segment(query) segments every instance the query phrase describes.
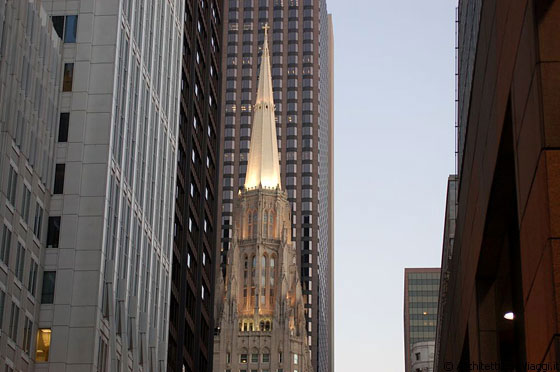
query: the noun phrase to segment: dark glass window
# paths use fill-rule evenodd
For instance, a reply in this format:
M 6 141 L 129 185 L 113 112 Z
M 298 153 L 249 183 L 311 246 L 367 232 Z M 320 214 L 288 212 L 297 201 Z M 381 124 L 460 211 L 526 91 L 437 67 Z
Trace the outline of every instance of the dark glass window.
M 78 16 L 76 15 L 66 16 L 65 32 L 64 35 L 64 42 L 67 43 L 75 43 L 76 41 L 77 24 L 77 20 Z
M 76 43 L 77 24 L 78 16 L 76 15 L 71 15 L 69 16 L 53 16 L 52 19 L 53 26 L 58 36 L 66 43 Z
M 54 194 L 62 194 L 64 189 L 65 166 L 65 165 L 66 164 L 56 164 L 55 173 L 55 177 L 53 191 Z
M 69 113 L 61 113 L 60 116 L 59 125 L 58 142 L 67 142 L 68 138 L 69 120 Z
M 54 300 L 54 296 L 56 277 L 56 271 L 45 271 L 43 275 L 43 280 L 41 296 L 41 304 L 52 304 Z
M 73 77 L 74 63 L 65 63 L 64 65 L 63 86 L 63 92 L 68 92 L 72 91 Z
M 63 35 L 64 25 L 64 16 L 53 16 L 52 19 L 53 26 L 58 36 L 62 39 Z
M 54 217 L 49 217 L 48 221 L 47 242 L 47 248 L 58 248 L 59 244 L 61 217 L 59 216 L 52 216 Z

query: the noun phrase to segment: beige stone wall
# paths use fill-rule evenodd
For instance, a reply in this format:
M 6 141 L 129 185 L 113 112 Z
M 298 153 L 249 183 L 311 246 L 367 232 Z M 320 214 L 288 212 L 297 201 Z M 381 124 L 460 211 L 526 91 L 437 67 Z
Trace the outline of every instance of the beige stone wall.
M 290 222 L 290 207 L 284 191 L 259 188 L 241 192 L 237 201 L 234 213 L 235 230 L 233 247 L 228 253 L 227 269 L 223 292 L 217 299 L 219 334 L 215 336 L 214 355 L 214 371 L 262 370 L 275 371 L 279 370 L 305 372 L 311 371 L 311 361 L 309 348 L 306 344 L 306 336 L 301 287 L 296 257 L 296 250 L 289 232 Z M 265 220 L 265 214 L 277 217 L 271 225 L 269 219 Z M 269 265 L 274 257 L 274 266 Z M 272 225 L 272 230 L 266 230 Z

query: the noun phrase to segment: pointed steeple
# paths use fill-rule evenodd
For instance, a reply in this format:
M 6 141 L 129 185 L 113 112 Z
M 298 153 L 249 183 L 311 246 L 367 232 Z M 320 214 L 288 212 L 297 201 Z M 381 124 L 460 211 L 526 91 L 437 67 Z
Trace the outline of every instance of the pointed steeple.
M 245 184 L 246 189 L 253 188 L 261 186 L 269 188 L 281 188 L 279 160 L 274 109 L 273 94 L 268 39 L 268 29 L 270 28 L 267 23 L 264 27 L 264 39 L 259 76 L 256 101 L 253 111 L 253 123 L 252 127 L 250 149 Z

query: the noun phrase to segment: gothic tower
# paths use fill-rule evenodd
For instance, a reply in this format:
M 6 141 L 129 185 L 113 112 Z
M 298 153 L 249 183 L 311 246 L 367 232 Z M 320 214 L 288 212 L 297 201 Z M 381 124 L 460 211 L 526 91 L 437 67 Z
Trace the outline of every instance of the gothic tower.
M 264 26 L 265 31 L 256 101 L 253 112 L 253 123 L 247 173 L 244 187 L 236 198 L 233 217 L 234 227 L 232 248 L 228 251 L 225 280 L 218 284 L 216 301 L 217 327 L 214 342 L 214 371 L 269 371 L 312 372 L 311 355 L 307 345 L 303 301 L 295 246 L 291 240 L 291 208 L 285 191 L 281 188 L 269 51 L 267 37 L 268 26 Z

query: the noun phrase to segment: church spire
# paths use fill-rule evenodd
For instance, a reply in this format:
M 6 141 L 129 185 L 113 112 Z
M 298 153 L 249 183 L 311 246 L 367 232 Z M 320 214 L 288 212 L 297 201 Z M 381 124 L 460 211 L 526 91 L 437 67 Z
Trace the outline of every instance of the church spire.
M 261 186 L 269 188 L 281 188 L 279 161 L 274 110 L 274 105 L 268 39 L 268 29 L 270 28 L 267 23 L 264 27 L 264 40 L 262 52 L 256 100 L 253 112 L 253 123 L 252 127 L 250 149 L 245 184 L 246 189 L 253 188 Z

